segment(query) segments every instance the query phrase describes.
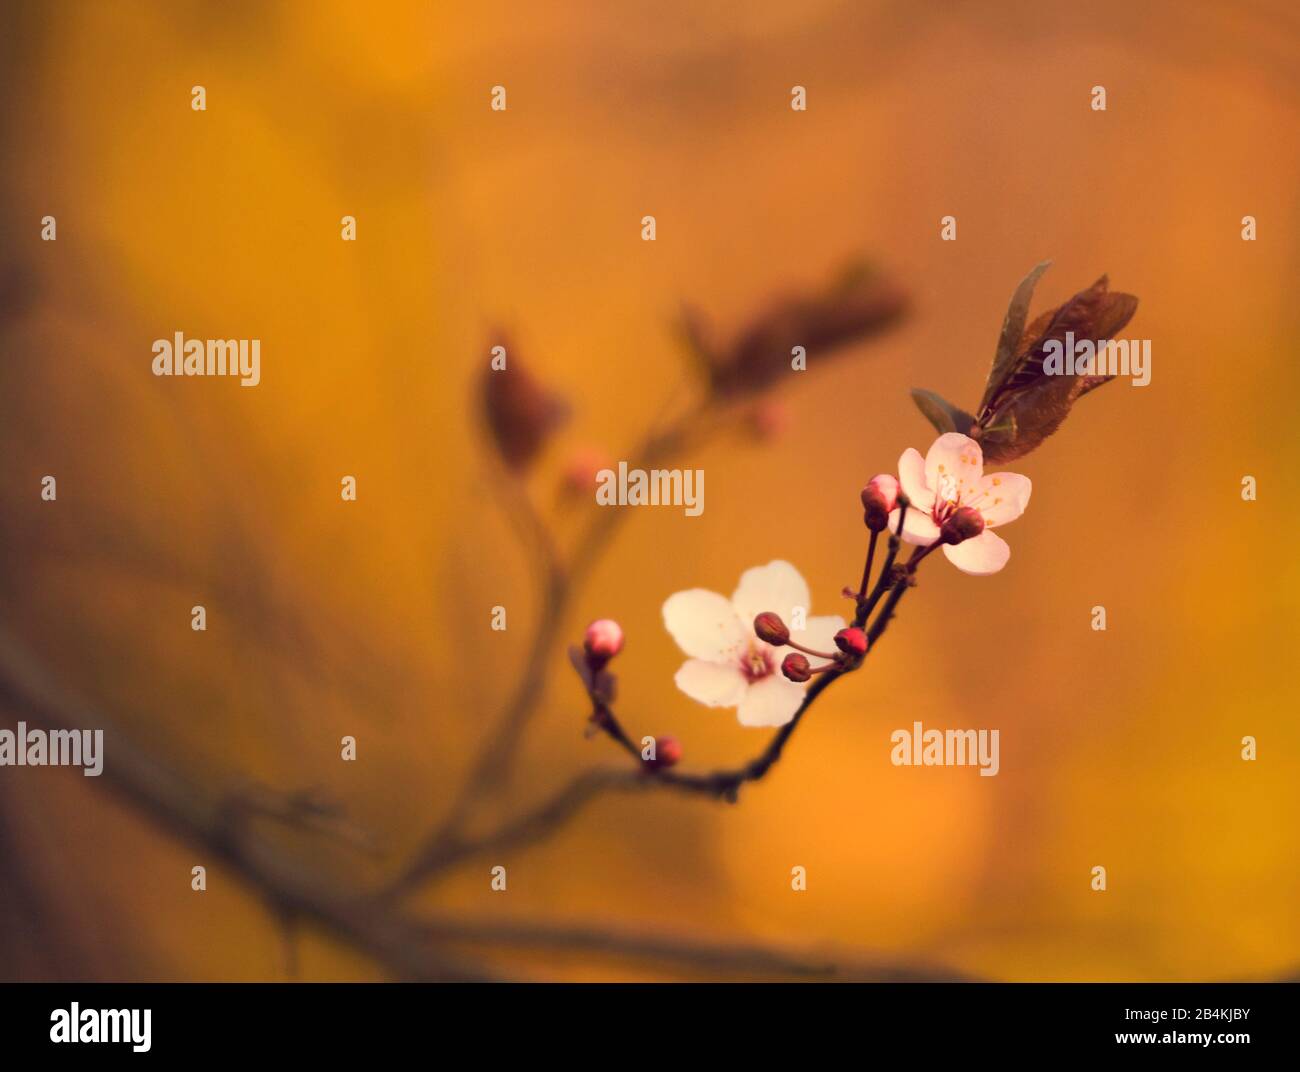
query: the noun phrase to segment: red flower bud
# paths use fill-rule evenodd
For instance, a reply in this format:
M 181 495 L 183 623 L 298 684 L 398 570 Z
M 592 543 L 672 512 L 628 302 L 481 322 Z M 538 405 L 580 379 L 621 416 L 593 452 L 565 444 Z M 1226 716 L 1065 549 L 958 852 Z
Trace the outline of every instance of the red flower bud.
M 674 766 L 683 758 L 683 747 L 675 737 L 666 736 L 657 739 L 655 743 L 655 759 L 645 761 L 647 766 L 653 768 L 666 768 Z
M 790 639 L 789 631 L 780 616 L 773 612 L 764 612 L 755 617 L 754 624 L 754 630 L 757 637 L 764 642 L 774 646 L 783 646 L 788 644 Z
M 805 656 L 797 652 L 791 652 L 784 657 L 781 667 L 782 672 L 789 680 L 799 683 L 808 681 L 812 677 L 810 664 Z
M 977 509 L 969 507 L 960 507 L 950 517 L 945 520 L 940 529 L 940 536 L 944 543 L 954 545 L 978 536 L 982 533 L 985 527 L 984 519 Z
M 840 651 L 852 656 L 860 656 L 866 653 L 868 645 L 867 637 L 864 631 L 857 627 L 848 627 L 836 633 L 834 639 L 836 645 Z
M 609 619 L 601 619 L 593 622 L 588 626 L 584 638 L 584 649 L 589 657 L 602 663 L 617 655 L 623 649 L 624 639 L 623 631 L 616 621 Z
M 871 531 L 876 532 L 884 530 L 888 524 L 888 516 L 897 507 L 900 491 L 900 485 L 896 478 L 888 474 L 881 474 L 874 477 L 862 491 L 861 498 L 864 509 L 864 522 Z

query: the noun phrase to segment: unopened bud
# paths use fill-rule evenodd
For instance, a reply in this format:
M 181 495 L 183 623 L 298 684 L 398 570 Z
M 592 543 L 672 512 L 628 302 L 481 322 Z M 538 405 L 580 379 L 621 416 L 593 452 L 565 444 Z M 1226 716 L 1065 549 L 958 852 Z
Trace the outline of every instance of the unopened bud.
M 754 623 L 754 630 L 757 637 L 766 643 L 778 647 L 788 645 L 790 638 L 789 631 L 780 616 L 773 612 L 763 612 L 756 616 Z
M 839 631 L 835 634 L 834 641 L 838 649 L 848 655 L 860 656 L 866 653 L 868 645 L 867 636 L 861 628 L 855 627 L 849 627 Z
M 985 522 L 979 511 L 971 507 L 960 507 L 950 517 L 945 520 L 940 529 L 940 536 L 944 543 L 954 545 L 978 536 L 982 533 L 985 527 Z
M 792 681 L 799 683 L 809 681 L 812 675 L 809 661 L 805 656 L 797 652 L 791 652 L 784 657 L 781 668 L 785 677 Z
M 609 619 L 601 619 L 593 622 L 588 626 L 584 638 L 584 649 L 591 660 L 602 664 L 615 656 L 622 650 L 624 641 L 623 631 L 616 621 Z
M 896 478 L 888 474 L 881 474 L 874 477 L 864 488 L 861 494 L 861 498 L 864 509 L 864 522 L 871 531 L 876 532 L 882 531 L 887 527 L 889 514 L 898 506 L 900 486 Z
M 646 761 L 646 765 L 653 768 L 666 768 L 674 766 L 683 758 L 683 747 L 675 737 L 667 736 L 656 739 L 655 745 L 655 759 Z

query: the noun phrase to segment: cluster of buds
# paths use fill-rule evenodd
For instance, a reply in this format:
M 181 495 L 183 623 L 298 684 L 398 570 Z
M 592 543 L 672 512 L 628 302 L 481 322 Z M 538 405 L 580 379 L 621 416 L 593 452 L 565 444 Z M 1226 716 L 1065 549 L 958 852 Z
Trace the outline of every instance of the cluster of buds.
M 785 654 L 781 664 L 781 671 L 786 678 L 797 683 L 807 682 L 816 674 L 832 669 L 848 667 L 860 659 L 867 653 L 868 641 L 865 632 L 857 627 L 842 628 L 833 638 L 839 653 L 815 651 L 792 639 L 789 629 L 781 617 L 776 612 L 766 611 L 756 616 L 753 625 L 755 635 L 761 641 L 774 647 L 792 647 L 797 650 Z M 809 655 L 830 661 L 816 668 L 809 662 Z

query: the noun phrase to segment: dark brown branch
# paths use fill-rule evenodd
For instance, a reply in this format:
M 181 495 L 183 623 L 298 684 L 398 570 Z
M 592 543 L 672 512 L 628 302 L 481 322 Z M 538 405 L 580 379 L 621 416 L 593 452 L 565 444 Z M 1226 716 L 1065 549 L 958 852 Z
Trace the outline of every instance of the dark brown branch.
M 849 671 L 831 670 L 819 677 L 808 689 L 801 704 L 790 721 L 778 729 L 763 752 L 740 767 L 695 774 L 649 765 L 642 760 L 640 751 L 622 728 L 610 707 L 598 699 L 592 718 L 594 723 L 634 757 L 641 766 L 647 778 L 667 787 L 714 796 L 734 803 L 741 788 L 745 783 L 762 779 L 781 757 L 783 750 L 804 716 L 816 700 L 830 685 Z

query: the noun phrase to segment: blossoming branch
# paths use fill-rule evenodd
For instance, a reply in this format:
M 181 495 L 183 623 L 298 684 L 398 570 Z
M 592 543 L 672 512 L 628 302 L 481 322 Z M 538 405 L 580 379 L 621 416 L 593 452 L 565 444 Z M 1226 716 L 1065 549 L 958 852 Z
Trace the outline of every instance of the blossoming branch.
M 858 584 L 842 589 L 853 617 L 809 616 L 811 593 L 797 569 L 781 560 L 745 571 L 730 597 L 700 587 L 671 595 L 663 604 L 664 624 L 687 658 L 674 674 L 679 690 L 705 706 L 735 709 L 741 724 L 773 731 L 762 750 L 736 766 L 697 772 L 682 767 L 688 750 L 675 736 L 632 738 L 615 711 L 617 680 L 612 668 L 625 647 L 623 629 L 610 618 L 595 621 L 568 654 L 588 697 L 590 734 L 607 736 L 629 757 L 626 769 L 585 771 L 531 807 L 482 832 L 470 832 L 484 798 L 504 784 L 525 730 L 546 691 L 554 642 L 581 587 L 629 510 L 597 510 L 568 555 L 562 554 L 524 483 L 569 411 L 568 404 L 498 346 L 483 385 L 484 418 L 505 472 L 499 487 L 536 569 L 542 609 L 522 675 L 446 816 L 423 840 L 385 894 L 391 902 L 467 859 L 548 838 L 592 799 L 609 792 L 665 788 L 734 802 L 744 784 L 765 778 L 820 695 L 836 681 L 861 669 L 886 632 L 924 562 L 938 550 L 963 573 L 984 577 L 1006 567 L 1011 549 L 995 530 L 1018 518 L 1028 505 L 1032 483 L 1020 474 L 983 470 L 1026 455 L 1060 427 L 1075 402 L 1114 377 L 1090 367 L 1061 371 L 1046 357 L 1067 335 L 1102 340 L 1124 328 L 1136 308 L 1136 297 L 1109 291 L 1106 277 L 1027 324 L 1034 287 L 1048 265 L 1035 267 L 1015 291 L 1002 325 L 985 391 L 978 405 L 966 411 L 929 390 L 914 389 L 912 398 L 939 435 L 923 458 L 916 449 L 903 452 L 896 471 L 870 478 L 860 495 L 868 544 Z M 698 399 L 657 421 L 628 458 L 648 470 L 729 426 L 765 437 L 782 422 L 770 390 L 791 368 L 791 354 L 814 344 L 823 358 L 895 326 L 909 305 L 898 285 L 879 273 L 855 265 L 821 292 L 778 299 L 729 341 L 707 327 L 697 311 L 687 310 L 682 325 Z M 564 496 L 593 487 L 597 471 L 609 465 L 603 451 L 585 447 L 564 466 Z
M 810 589 L 796 567 L 780 559 L 745 571 L 731 597 L 701 587 L 675 593 L 663 603 L 664 625 L 687 658 L 675 673 L 675 684 L 688 697 L 709 707 L 734 708 L 742 726 L 777 728 L 767 747 L 751 761 L 736 768 L 689 775 L 675 770 L 685 751 L 677 738 L 630 738 L 612 708 L 617 685 L 609 664 L 623 649 L 621 627 L 609 618 L 593 622 L 571 657 L 592 705 L 590 724 L 625 749 L 645 774 L 661 784 L 735 800 L 742 784 L 766 776 L 814 701 L 833 681 L 860 670 L 886 631 L 904 594 L 916 585 L 919 566 L 938 549 L 962 573 L 982 577 L 1000 572 L 1010 560 L 1011 547 L 993 530 L 1018 519 L 1027 508 L 1033 487 L 1028 477 L 1012 472 L 985 473 L 986 451 L 1000 461 L 1025 455 L 1057 429 L 1076 400 L 1113 378 L 1089 368 L 1064 374 L 1045 359 L 1067 337 L 1094 338 L 1099 347 L 1127 324 L 1137 306 L 1135 297 L 1109 292 L 1106 278 L 1025 326 L 1032 290 L 1048 264 L 1038 265 L 1012 296 L 977 418 L 928 391 L 912 392 L 918 406 L 940 433 L 925 455 L 910 447 L 899 457 L 897 474 L 881 473 L 868 482 L 860 495 L 868 541 L 860 584 L 841 593 L 855 603 L 852 623 L 836 615 L 809 617 Z M 888 544 L 878 571 L 874 566 L 882 533 Z M 897 559 L 904 544 L 913 548 L 904 562 Z

